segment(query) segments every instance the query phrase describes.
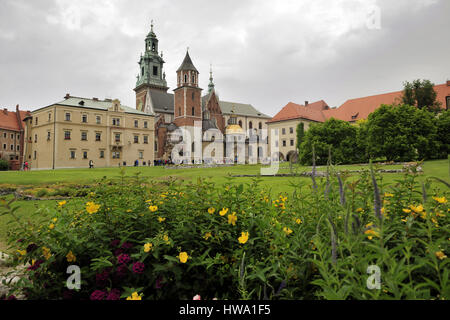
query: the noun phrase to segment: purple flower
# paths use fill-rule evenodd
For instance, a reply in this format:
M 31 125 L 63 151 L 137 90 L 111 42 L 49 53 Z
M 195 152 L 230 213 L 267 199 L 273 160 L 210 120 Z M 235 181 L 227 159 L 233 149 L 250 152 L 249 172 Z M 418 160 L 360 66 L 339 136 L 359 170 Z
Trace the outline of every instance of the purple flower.
M 10 295 L 6 300 L 10 301 L 14 300 L 18 300 L 17 299 L 14 295 Z
M 127 254 L 122 254 L 117 257 L 119 265 L 120 264 L 126 264 L 130 262 L 131 260 L 130 256 Z
M 128 270 L 127 266 L 125 265 L 121 265 L 117 267 L 115 275 L 118 278 L 123 278 L 126 274 Z
M 116 240 L 118 239 L 111 241 L 110 245 L 113 247 L 118 247 L 120 243 L 120 240 Z
M 114 254 L 116 257 L 120 255 L 124 252 L 123 249 L 116 249 L 114 252 Z
M 133 246 L 134 245 L 128 242 L 124 242 L 121 247 L 123 249 L 128 250 L 132 248 Z
M 109 277 L 109 272 L 106 270 L 102 271 L 104 272 L 98 273 L 96 275 L 96 282 L 98 286 L 105 286 Z
M 106 300 L 119 300 L 120 298 L 120 291 L 117 289 L 112 289 L 108 294 Z
M 145 264 L 141 262 L 135 262 L 133 265 L 132 269 L 134 273 L 138 274 L 142 274 L 144 272 L 145 268 Z
M 162 283 L 163 279 L 162 278 L 158 278 L 156 281 L 155 287 L 157 288 L 155 289 L 161 289 L 163 285 Z
M 104 300 L 106 295 L 107 294 L 103 291 L 99 290 L 95 290 L 92 294 L 91 293 L 90 300 L 96 301 L 100 300 Z
M 37 270 L 44 261 L 42 260 L 39 260 L 35 261 L 35 263 L 27 268 L 27 270 L 31 270 L 33 271 Z

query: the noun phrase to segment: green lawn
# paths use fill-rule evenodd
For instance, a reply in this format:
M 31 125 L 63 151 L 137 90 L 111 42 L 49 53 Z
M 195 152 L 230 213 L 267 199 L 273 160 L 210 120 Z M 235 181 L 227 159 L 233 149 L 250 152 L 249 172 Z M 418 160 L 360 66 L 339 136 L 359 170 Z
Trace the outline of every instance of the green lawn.
M 49 186 L 62 183 L 79 184 L 89 184 L 104 177 L 112 178 L 119 177 L 120 172 L 119 168 L 97 168 L 95 169 L 72 169 L 48 171 L 13 172 L 0 172 L 0 190 L 2 185 L 31 186 Z M 150 180 L 163 180 L 170 176 L 186 181 L 199 178 L 209 178 L 218 185 L 224 185 L 228 180 L 229 175 L 259 174 L 261 165 L 238 165 L 238 166 L 215 168 L 177 169 L 168 170 L 161 167 L 132 167 L 126 168 L 126 175 L 131 176 L 139 172 Z M 269 187 L 272 194 L 277 194 L 281 192 L 292 192 L 293 188 L 289 183 L 300 180 L 308 183 L 312 180 L 307 177 L 262 177 L 262 185 Z M 30 217 L 38 208 L 42 208 L 38 215 L 44 218 L 52 214 L 47 208 L 55 205 L 55 201 L 20 201 L 15 203 L 19 208 L 18 215 L 22 217 Z M 428 161 L 423 164 L 424 174 L 420 176 L 420 181 L 432 176 L 449 181 L 449 160 L 437 160 L 435 161 Z M 11 217 L 7 216 L 0 216 L 0 251 L 6 248 L 4 244 L 7 231 L 10 227 Z M 392 174 L 384 173 L 383 178 L 384 182 L 391 183 L 401 178 L 402 174 Z M 368 167 L 369 166 L 348 165 L 338 166 L 339 170 L 355 170 Z M 231 178 L 234 183 L 250 183 L 253 178 Z M 289 173 L 289 168 L 288 164 L 280 164 L 280 173 Z M 298 167 L 294 168 L 299 172 L 311 170 L 311 167 Z M 436 183 L 436 187 L 444 191 L 444 184 Z M 384 166 L 383 169 L 392 168 L 400 168 L 400 166 Z M 353 173 L 351 179 L 356 179 L 359 174 Z M 325 167 L 321 167 L 317 170 L 325 170 Z M 33 220 L 39 217 L 32 217 Z

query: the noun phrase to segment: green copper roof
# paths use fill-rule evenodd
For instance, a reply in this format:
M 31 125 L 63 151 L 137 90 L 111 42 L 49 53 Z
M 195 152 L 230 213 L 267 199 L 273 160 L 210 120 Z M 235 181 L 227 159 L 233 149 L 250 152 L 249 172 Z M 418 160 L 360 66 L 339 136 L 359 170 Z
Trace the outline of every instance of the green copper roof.
M 70 96 L 69 98 L 54 104 L 58 105 L 74 107 L 90 109 L 95 109 L 99 110 L 106 111 L 113 105 L 112 100 L 97 100 L 85 98 L 78 97 L 74 97 Z M 120 106 L 124 111 L 125 113 L 141 115 L 145 115 L 149 116 L 149 114 L 121 104 Z
M 181 65 L 178 69 L 177 72 L 182 71 L 189 71 L 187 70 L 198 72 L 198 71 L 193 64 L 191 59 L 189 55 L 189 52 L 186 52 L 186 55 Z
M 228 114 L 226 115 L 234 114 L 240 116 L 258 117 L 263 118 L 268 118 L 270 119 L 271 117 L 267 115 L 262 113 L 249 104 L 245 104 L 232 102 L 223 101 L 219 101 L 219 104 L 223 114 Z M 234 112 L 232 112 L 233 108 L 234 106 Z

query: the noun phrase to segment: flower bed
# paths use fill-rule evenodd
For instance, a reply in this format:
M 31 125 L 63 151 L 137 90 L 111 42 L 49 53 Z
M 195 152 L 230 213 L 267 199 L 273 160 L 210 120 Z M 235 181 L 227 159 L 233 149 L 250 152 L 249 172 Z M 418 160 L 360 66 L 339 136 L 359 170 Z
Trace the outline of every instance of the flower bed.
M 372 177 L 369 170 L 362 172 L 359 179 L 351 182 L 331 172 L 329 176 L 310 183 L 299 182 L 293 194 L 281 194 L 271 199 L 268 190 L 260 189 L 257 178 L 252 184 L 240 185 L 231 182 L 221 189 L 204 180 L 188 184 L 171 181 L 154 186 L 145 184 L 138 178 L 128 179 L 124 177 L 113 182 L 99 184 L 83 201 L 62 201 L 55 204 L 53 218 L 44 225 L 17 224 L 10 236 L 10 243 L 15 252 L 14 261 L 16 265 L 28 263 L 27 277 L 12 286 L 10 294 L 24 293 L 28 299 L 89 299 L 93 300 L 188 299 L 200 296 L 205 299 L 448 299 L 450 295 L 449 272 L 449 207 L 444 193 L 416 184 L 416 174 L 405 174 L 403 180 L 394 185 L 384 185 L 380 176 Z M 80 266 L 81 283 L 79 291 L 66 288 L 67 268 L 72 265 Z M 368 271 L 378 267 L 380 282 L 369 283 L 372 278 Z M 14 215 L 13 204 L 3 203 L 7 214 Z

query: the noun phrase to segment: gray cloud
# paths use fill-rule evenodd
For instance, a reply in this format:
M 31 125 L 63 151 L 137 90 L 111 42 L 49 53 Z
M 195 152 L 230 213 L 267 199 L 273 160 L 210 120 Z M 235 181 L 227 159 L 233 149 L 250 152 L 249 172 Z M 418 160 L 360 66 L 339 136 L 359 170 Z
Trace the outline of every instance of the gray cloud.
M 99 0 L 95 1 L 81 0 L 1 0 L 0 8 L 0 106 L 12 108 L 17 104 L 31 110 L 57 102 L 67 93 L 86 97 L 119 98 L 124 104 L 134 107 L 134 86 L 138 70 L 137 61 L 144 48 L 144 39 L 149 31 L 151 18 L 155 20 L 155 27 L 166 62 L 165 69 L 169 86 L 174 89 L 175 71 L 181 63 L 188 45 L 194 63 L 200 72 L 200 85 L 207 89 L 209 64 L 213 64 L 215 84 L 221 98 L 225 100 L 250 103 L 265 113 L 273 115 L 290 101 L 300 103 L 322 99 L 337 107 L 347 99 L 402 89 L 402 81 L 425 77 L 438 84 L 450 77 L 450 45 L 448 38 L 450 5 L 448 0 L 377 0 L 287 0 L 278 2 L 254 0 L 242 1 L 189 1 Z M 381 29 L 368 29 L 366 24 L 368 14 L 375 3 L 381 9 Z

